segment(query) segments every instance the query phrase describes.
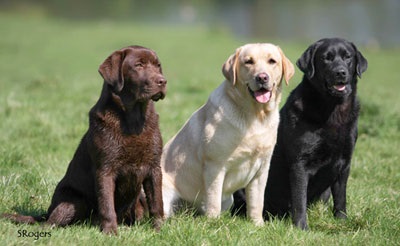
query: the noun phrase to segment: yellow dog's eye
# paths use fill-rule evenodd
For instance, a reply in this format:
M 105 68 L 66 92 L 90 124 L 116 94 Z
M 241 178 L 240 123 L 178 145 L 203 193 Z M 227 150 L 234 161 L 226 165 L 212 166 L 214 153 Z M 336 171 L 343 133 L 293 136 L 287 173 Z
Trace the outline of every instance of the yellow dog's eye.
M 277 63 L 276 60 L 275 60 L 271 58 L 268 60 L 268 63 L 272 65 L 272 64 L 276 64 Z
M 254 64 L 254 60 L 250 57 L 248 58 L 246 58 L 244 63 L 247 64 L 251 64 L 249 65 Z

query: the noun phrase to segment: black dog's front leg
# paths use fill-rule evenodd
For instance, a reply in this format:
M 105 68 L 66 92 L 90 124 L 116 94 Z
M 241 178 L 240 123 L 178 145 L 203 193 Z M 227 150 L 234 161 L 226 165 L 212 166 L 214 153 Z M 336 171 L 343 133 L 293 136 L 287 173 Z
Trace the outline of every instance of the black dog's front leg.
M 291 206 L 292 220 L 294 225 L 304 230 L 308 230 L 307 219 L 307 195 L 308 177 L 302 165 L 297 162 L 290 171 L 290 178 L 291 200 Z
M 347 167 L 341 173 L 336 181 L 332 186 L 332 194 L 334 205 L 333 211 L 335 217 L 344 219 L 347 218 L 346 211 L 346 191 L 347 181 L 349 176 L 350 170 L 350 165 L 347 165 Z

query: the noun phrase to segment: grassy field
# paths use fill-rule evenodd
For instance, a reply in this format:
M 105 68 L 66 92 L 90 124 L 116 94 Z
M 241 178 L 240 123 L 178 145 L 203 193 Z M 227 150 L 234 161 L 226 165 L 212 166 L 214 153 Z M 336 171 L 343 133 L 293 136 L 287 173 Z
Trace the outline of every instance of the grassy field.
M 0 212 L 17 212 L 27 214 L 40 214 L 46 211 L 56 184 L 61 179 L 74 152 L 87 126 L 87 113 L 100 94 L 102 80 L 97 71 L 99 65 L 112 51 L 131 44 L 139 44 L 154 49 L 160 57 L 168 83 L 168 96 L 157 105 L 164 142 L 174 135 L 191 114 L 206 101 L 209 93 L 222 82 L 221 65 L 237 47 L 248 42 L 273 42 L 279 44 L 291 61 L 295 62 L 308 45 L 307 43 L 294 43 L 289 40 L 240 40 L 221 30 L 200 26 L 192 27 L 178 26 L 172 27 L 109 22 L 77 22 L 28 16 L 0 15 Z M 98 228 L 85 224 L 52 229 L 36 225 L 15 225 L 5 220 L 0 220 L 0 245 L 87 245 L 120 245 L 129 243 L 135 245 L 400 245 L 400 99 L 400 74 L 397 70 L 400 63 L 400 49 L 377 50 L 359 47 L 369 62 L 369 68 L 359 83 L 359 95 L 362 102 L 362 112 L 359 123 L 360 135 L 353 160 L 351 173 L 348 185 L 348 221 L 339 221 L 334 219 L 328 206 L 317 204 L 309 209 L 309 221 L 310 231 L 304 232 L 292 227 L 290 220 L 274 220 L 259 229 L 243 218 L 232 218 L 226 213 L 219 219 L 212 220 L 204 217 L 193 217 L 190 212 L 184 212 L 166 221 L 159 233 L 154 232 L 147 220 L 133 227 L 120 226 L 118 236 L 111 237 L 103 235 Z M 301 79 L 301 72 L 296 68 L 296 74 L 290 85 L 283 90 L 285 98 Z M 35 239 L 35 232 L 42 232 L 42 237 Z

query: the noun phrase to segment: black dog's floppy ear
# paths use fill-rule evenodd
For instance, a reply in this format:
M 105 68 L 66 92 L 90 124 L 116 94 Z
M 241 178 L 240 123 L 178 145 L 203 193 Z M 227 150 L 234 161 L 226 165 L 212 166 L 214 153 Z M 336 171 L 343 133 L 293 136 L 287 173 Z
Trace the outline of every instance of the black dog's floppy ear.
M 358 50 L 356 46 L 352 43 L 351 44 L 356 53 L 356 72 L 359 78 L 361 78 L 361 74 L 367 70 L 368 64 L 368 63 L 366 59 Z
M 310 80 L 314 75 L 315 70 L 314 65 L 314 59 L 316 51 L 321 44 L 323 42 L 320 40 L 309 46 L 307 49 L 301 56 L 297 61 L 296 64 L 301 71 L 306 74 L 306 75 Z
M 119 93 L 122 89 L 124 85 L 124 79 L 122 71 L 122 64 L 125 57 L 125 52 L 120 50 L 118 50 L 111 54 L 100 66 L 98 71 L 104 79 L 104 80 L 107 84 L 111 85 L 114 91 Z

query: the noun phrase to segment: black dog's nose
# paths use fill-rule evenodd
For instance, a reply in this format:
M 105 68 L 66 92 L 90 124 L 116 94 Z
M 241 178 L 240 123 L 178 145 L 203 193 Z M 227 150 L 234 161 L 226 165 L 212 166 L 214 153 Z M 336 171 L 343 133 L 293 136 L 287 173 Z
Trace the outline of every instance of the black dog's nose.
M 339 77 L 346 77 L 347 75 L 347 71 L 344 69 L 338 69 L 340 70 L 336 71 L 336 76 Z
M 267 73 L 261 73 L 256 76 L 256 81 L 262 83 L 267 83 L 269 81 L 269 77 Z

